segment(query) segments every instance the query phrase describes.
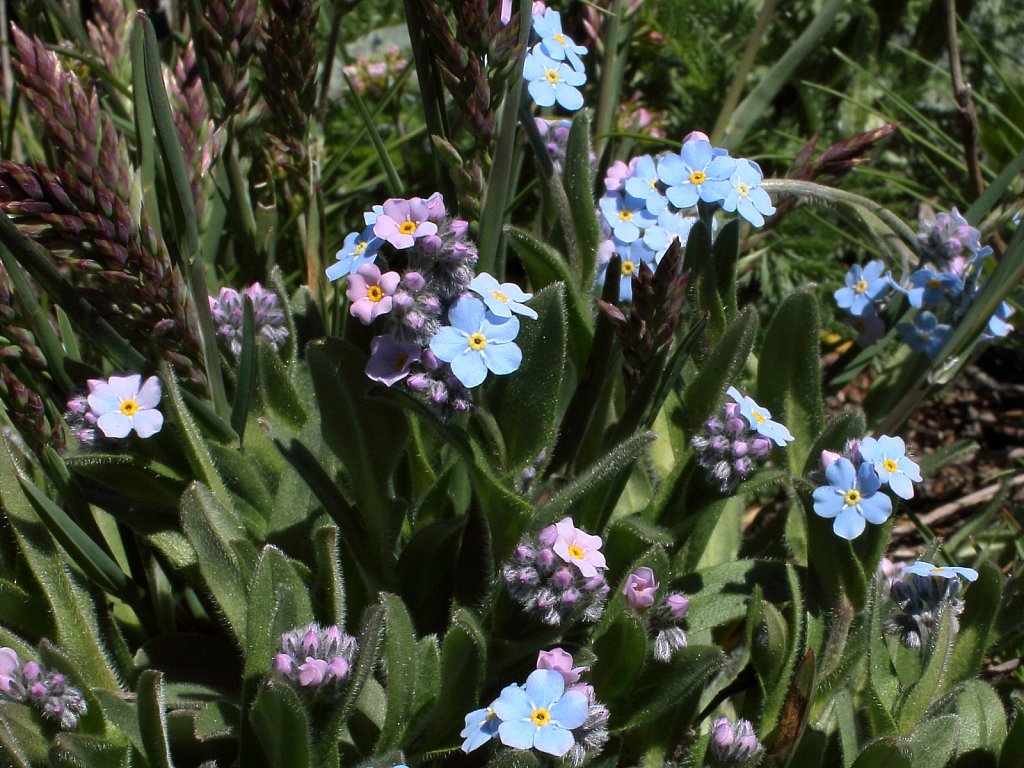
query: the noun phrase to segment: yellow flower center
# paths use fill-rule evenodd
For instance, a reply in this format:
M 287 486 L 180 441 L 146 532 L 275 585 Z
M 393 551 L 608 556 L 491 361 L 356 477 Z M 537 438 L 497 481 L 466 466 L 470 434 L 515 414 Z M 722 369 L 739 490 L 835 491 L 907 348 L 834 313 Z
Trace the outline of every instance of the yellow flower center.
M 758 411 L 754 410 L 752 413 L 756 421 L 760 424 L 767 423 L 768 419 Z
M 530 716 L 530 719 L 533 724 L 539 727 L 547 726 L 552 719 L 548 710 L 544 708 L 539 707 L 534 709 Z
M 866 292 L 868 288 L 868 283 L 865 279 L 861 279 L 855 284 L 854 289 L 857 294 L 862 294 Z
M 631 220 L 633 216 L 633 212 L 629 210 L 624 209 L 619 211 L 618 215 L 621 221 L 627 221 Z
M 736 189 L 739 195 L 744 198 L 748 196 L 750 189 L 746 184 L 742 182 L 738 182 L 736 185 Z
M 941 282 L 938 278 L 933 278 L 928 281 L 927 286 L 930 288 L 937 288 L 941 286 Z
M 393 362 L 394 371 L 397 373 L 401 372 L 405 367 L 409 359 L 408 355 L 403 354 L 396 357 Z
M 544 78 L 552 84 L 558 84 L 560 80 L 557 70 L 551 69 L 547 70 Z
M 699 170 L 695 170 L 690 173 L 689 178 L 689 182 L 696 185 L 699 185 L 703 183 L 707 180 L 707 176 L 705 172 Z
M 399 233 L 403 235 L 412 235 L 415 231 L 417 227 L 416 223 L 408 219 L 399 226 Z
M 626 276 L 631 276 L 634 272 L 636 267 L 634 263 L 628 260 L 622 261 L 621 269 L 621 273 Z
M 582 559 L 585 553 L 580 547 L 574 544 L 569 546 L 568 549 L 570 556 L 576 559 Z
M 361 256 L 365 251 L 367 247 L 367 243 L 363 242 L 359 242 L 354 246 L 353 251 L 354 255 Z
M 127 399 L 120 403 L 119 409 L 122 414 L 130 417 L 139 411 L 139 405 L 135 399 Z
M 652 179 L 649 183 L 651 188 L 655 190 L 657 189 L 657 181 L 656 179 Z
M 898 463 L 894 460 L 890 458 L 887 458 L 882 461 L 883 466 L 888 472 L 892 473 L 898 471 Z
M 944 571 L 944 567 L 937 566 L 932 568 L 930 572 L 933 573 L 940 573 Z
M 844 496 L 844 503 L 848 506 L 855 506 L 860 503 L 862 496 L 858 490 L 854 489 L 849 489 Z
M 566 38 L 560 33 L 556 33 L 553 37 L 558 44 L 564 46 L 566 42 Z
M 486 337 L 478 332 L 470 335 L 468 339 L 468 344 L 469 348 L 475 351 L 481 351 L 486 347 L 487 343 Z
M 501 292 L 495 289 L 492 293 L 492 297 L 504 303 L 508 303 L 509 299 L 506 295 Z
M 382 289 L 378 286 L 374 285 L 375 286 L 369 286 L 367 290 L 367 298 L 374 303 L 381 301 L 384 296 Z

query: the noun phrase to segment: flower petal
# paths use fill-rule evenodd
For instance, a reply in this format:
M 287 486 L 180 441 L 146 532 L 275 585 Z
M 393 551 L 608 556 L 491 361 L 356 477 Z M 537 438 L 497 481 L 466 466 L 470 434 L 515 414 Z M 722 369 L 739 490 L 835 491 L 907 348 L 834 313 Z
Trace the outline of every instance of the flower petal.
M 562 697 L 565 687 L 564 679 L 557 671 L 545 669 L 536 669 L 528 676 L 525 686 L 526 694 L 532 707 L 538 707 L 549 708 Z
M 159 410 L 150 408 L 138 411 L 132 418 L 132 425 L 140 438 L 148 438 L 157 433 L 161 430 L 164 420 L 162 413 Z
M 132 420 L 128 417 L 116 410 L 100 414 L 96 424 L 106 437 L 111 438 L 123 438 L 128 436 L 132 428 Z
M 464 352 L 449 362 L 454 374 L 465 387 L 472 388 L 481 384 L 486 378 L 488 369 L 482 353 L 472 350 L 467 347 Z
M 88 404 L 95 414 L 99 415 L 105 413 L 118 410 L 120 403 L 120 399 L 115 392 L 106 381 L 97 381 L 87 399 Z
M 531 749 L 534 745 L 534 737 L 538 728 L 530 722 L 522 720 L 507 721 L 503 720 L 498 728 L 499 738 L 504 745 L 518 749 Z
M 569 690 L 556 702 L 551 707 L 550 712 L 553 720 L 564 728 L 573 729 L 583 725 L 588 715 L 589 703 L 587 697 L 579 691 Z
M 575 739 L 569 730 L 552 723 L 538 729 L 535 735 L 533 745 L 538 751 L 560 757 L 566 754 L 575 744 Z
M 463 352 L 468 349 L 468 335 L 464 332 L 449 326 L 444 326 L 435 333 L 430 342 L 430 348 L 439 359 L 446 362 L 450 362 Z
M 866 526 L 865 520 L 857 511 L 855 507 L 850 506 L 846 506 L 843 510 L 836 518 L 833 525 L 833 530 L 836 535 L 848 540 L 853 540 L 862 534 Z
M 456 301 L 447 312 L 450 325 L 468 334 L 479 332 L 486 314 L 486 307 L 480 300 L 474 297 L 464 296 Z
M 889 497 L 883 493 L 876 493 L 873 495 L 864 497 L 860 502 L 861 514 L 866 520 L 874 524 L 882 524 L 892 515 L 892 503 Z
M 125 377 L 111 376 L 108 380 L 109 385 L 116 395 L 122 400 L 135 398 L 138 394 L 141 381 L 141 375 L 137 374 L 133 374 Z
M 149 409 L 154 408 L 159 404 L 162 392 L 159 378 L 155 376 L 151 376 L 144 382 L 137 395 L 136 400 L 141 409 Z
M 522 352 L 519 346 L 514 343 L 489 343 L 483 351 L 483 356 L 486 367 L 496 375 L 506 375 L 518 370 L 522 361 Z

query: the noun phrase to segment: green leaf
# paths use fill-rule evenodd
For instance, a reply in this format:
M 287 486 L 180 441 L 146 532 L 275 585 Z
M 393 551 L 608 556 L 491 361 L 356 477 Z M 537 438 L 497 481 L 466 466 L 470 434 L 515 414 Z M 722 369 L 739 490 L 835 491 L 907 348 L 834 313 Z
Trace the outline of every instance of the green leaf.
M 139 171 L 141 179 L 143 198 L 148 221 L 158 236 L 162 238 L 157 185 L 155 131 L 145 75 L 144 28 L 141 23 L 135 23 L 132 28 L 130 40 L 130 52 L 132 76 L 132 116 L 134 120 Z
M 536 755 L 534 751 L 514 750 L 507 750 L 494 757 L 491 761 L 487 763 L 488 768 L 540 768 L 542 765 L 540 758 Z
M 309 344 L 307 357 L 320 411 L 323 436 L 326 443 L 340 460 L 353 481 L 353 489 L 357 509 L 380 552 L 389 551 L 397 533 L 400 522 L 389 497 L 392 474 L 402 456 L 408 433 L 408 426 L 402 412 L 384 400 L 367 397 L 368 383 L 364 371 L 367 356 L 347 342 L 337 339 L 327 339 Z
M 19 471 L 18 478 L 24 491 L 28 494 L 39 517 L 75 563 L 82 569 L 86 576 L 108 593 L 129 603 L 136 603 L 144 593 L 121 569 L 114 559 L 79 527 L 62 508 L 49 499 L 27 476 Z
M 580 110 L 573 118 L 566 145 L 564 168 L 562 179 L 573 219 L 580 255 L 578 284 L 585 288 L 593 283 L 597 264 L 597 250 L 601 237 L 594 199 L 593 151 L 588 110 Z
M 963 613 L 960 617 L 960 629 L 956 636 L 948 674 L 949 684 L 955 684 L 976 676 L 981 669 L 988 646 L 996 639 L 991 635 L 1001 607 L 1003 577 L 999 567 L 986 559 L 978 565 L 979 579 L 970 585 Z
M 244 299 L 244 308 L 241 349 L 238 364 L 237 382 L 230 417 L 231 426 L 237 434 L 241 443 L 243 439 L 255 382 L 256 364 L 256 346 L 254 309 L 251 298 L 247 296 Z
M 206 441 L 185 404 L 182 391 L 169 365 L 165 364 L 162 369 L 162 377 L 165 390 L 169 396 L 170 410 L 178 425 L 184 455 L 196 478 L 209 488 L 221 506 L 228 510 L 234 511 L 230 496 L 217 470 L 213 458 L 208 451 Z
M 647 628 L 645 623 L 629 613 L 618 611 L 614 614 L 609 611 L 605 615 L 615 615 L 605 630 L 594 638 L 593 647 L 596 658 L 589 680 L 594 686 L 597 697 L 615 712 L 617 704 L 623 703 L 628 698 L 636 683 L 647 656 Z
M 38 516 L 17 480 L 22 471 L 13 458 L 5 441 L 0 448 L 0 504 L 17 542 L 21 557 L 46 597 L 46 609 L 52 618 L 55 629 L 54 639 L 81 672 L 84 681 L 94 687 L 117 688 L 117 680 L 106 658 L 94 606 L 88 595 L 72 578 L 61 555 L 49 533 L 39 523 Z
M 956 715 L 946 715 L 924 721 L 910 734 L 909 739 L 915 765 L 930 766 L 942 766 L 947 765 L 955 750 L 960 730 L 960 718 Z
M 311 728 L 308 715 L 296 692 L 291 686 L 270 680 L 261 688 L 254 701 L 251 716 L 255 733 L 270 768 L 305 768 L 311 765 Z
M 559 400 L 565 375 L 568 322 L 564 300 L 564 285 L 557 284 L 541 290 L 529 304 L 540 315 L 537 321 L 524 320 L 516 342 L 523 350 L 523 364 L 514 375 L 500 378 L 488 396 L 506 446 L 509 470 L 518 472 L 525 466 L 535 463 L 541 450 L 553 447 L 563 407 Z
M 852 768 L 914 768 L 908 749 L 892 739 L 884 738 L 873 743 L 864 750 L 853 764 Z
M 167 719 L 167 707 L 163 682 L 163 674 L 155 670 L 145 670 L 140 675 L 136 691 L 139 728 L 146 758 L 154 768 L 173 768 L 168 736 Z
M 720 649 L 714 646 L 692 645 L 678 652 L 668 664 L 653 663 L 648 666 L 633 689 L 632 706 L 612 713 L 610 723 L 615 731 L 624 731 L 650 724 L 655 719 L 689 696 L 698 693 L 713 673 L 723 664 L 724 655 Z M 625 723 L 618 724 L 624 718 Z
M 123 743 L 112 743 L 111 739 L 74 733 L 58 733 L 49 751 L 48 759 L 32 765 L 47 765 L 56 768 L 80 768 L 85 765 L 91 768 L 129 768 L 131 763 L 128 745 Z
M 208 588 L 240 644 L 246 641 L 246 621 L 245 580 L 242 567 L 231 543 L 241 534 L 241 527 L 237 519 L 222 506 L 208 487 L 200 483 L 192 483 L 181 497 L 180 509 L 182 530 L 197 554 L 200 570 Z
M 1000 754 L 998 768 L 1024 768 L 1024 701 L 1018 698 L 1015 703 L 1016 707 L 1015 715 Z
M 813 292 L 804 290 L 792 294 L 782 303 L 765 332 L 758 368 L 758 401 L 773 413 L 773 418 L 787 426 L 796 439 L 787 446 L 788 467 L 795 473 L 805 466 L 809 449 L 821 432 L 824 422 L 820 376 L 819 325 L 818 306 Z
M 739 244 L 740 219 L 735 218 L 723 226 L 715 239 L 713 247 L 713 253 L 718 292 L 725 311 L 727 321 L 732 322 L 736 316 L 737 308 L 737 297 L 736 293 Z
M 787 757 L 793 754 L 800 744 L 811 712 L 811 705 L 814 699 L 816 672 L 816 659 L 812 650 L 808 650 L 796 667 L 783 703 L 779 723 L 769 742 L 768 755 L 774 763 L 784 763 Z
M 688 383 L 683 394 L 681 413 L 684 421 L 683 426 L 687 433 L 693 435 L 713 413 L 721 401 L 728 386 L 736 382 L 751 352 L 758 330 L 758 316 L 754 307 L 747 307 L 728 326 L 693 380 Z
M 992 686 L 979 680 L 968 680 L 957 695 L 954 709 L 959 723 L 959 731 L 956 746 L 956 752 L 959 760 L 967 760 L 972 766 L 986 762 L 986 756 L 980 753 L 989 753 L 988 761 L 994 764 L 1007 735 L 1006 713 L 1000 698 Z
M 282 635 L 294 628 L 307 625 L 313 618 L 306 575 L 295 563 L 276 547 L 267 544 L 261 552 L 248 587 L 246 621 L 245 674 L 247 679 L 257 679 L 266 673 L 268 659 L 272 658 Z
M 509 244 L 523 262 L 534 286 L 542 287 L 561 282 L 566 294 L 566 305 L 569 317 L 568 330 L 568 348 L 573 360 L 580 364 L 584 359 L 593 337 L 593 321 L 590 310 L 590 300 L 586 285 L 581 289 L 560 252 L 551 246 L 540 241 L 526 231 L 508 224 L 504 230 Z
M 786 570 L 783 563 L 770 560 L 739 560 L 734 562 L 696 571 L 672 582 L 672 588 L 682 591 L 691 599 L 686 623 L 691 632 L 713 628 L 746 616 L 748 599 L 756 586 L 760 586 L 766 599 L 779 604 L 788 598 Z
M 952 611 L 947 609 L 942 611 L 939 624 L 934 631 L 930 655 L 920 678 L 915 686 L 909 690 L 899 707 L 897 718 L 901 733 L 905 735 L 910 733 L 928 710 L 940 697 L 948 680 L 948 667 L 953 645 L 952 641 L 953 637 L 951 623 L 953 618 Z
M 639 432 L 609 451 L 560 490 L 543 506 L 538 510 L 536 524 L 545 525 L 568 513 L 570 509 L 578 510 L 592 500 L 602 504 L 605 499 L 603 492 L 607 486 L 619 473 L 631 467 L 649 443 L 653 442 L 657 436 L 652 432 Z M 593 529 L 597 521 L 593 519 L 594 515 L 580 515 L 577 511 L 577 522 Z
M 384 659 L 387 671 L 388 693 L 385 721 L 375 748 L 378 753 L 398 748 L 409 725 L 408 718 L 413 700 L 416 677 L 416 642 L 410 617 L 402 600 L 394 595 L 386 594 L 381 597 L 385 612 L 386 631 L 384 645 Z
M 346 615 L 345 584 L 338 548 L 338 528 L 334 526 L 323 526 L 316 531 L 314 538 L 316 549 L 317 583 L 324 592 L 322 602 L 325 607 L 326 623 L 344 626 Z

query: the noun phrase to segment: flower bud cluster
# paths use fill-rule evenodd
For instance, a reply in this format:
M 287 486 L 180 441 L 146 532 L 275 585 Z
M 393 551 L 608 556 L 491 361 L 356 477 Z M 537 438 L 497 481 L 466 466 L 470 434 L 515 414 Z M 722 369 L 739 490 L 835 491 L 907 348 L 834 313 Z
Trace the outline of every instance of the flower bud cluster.
M 698 463 L 707 470 L 709 480 L 716 485 L 723 494 L 731 493 L 740 481 L 761 467 L 772 448 L 772 441 L 752 428 L 742 416 L 739 403 L 726 402 L 719 415 L 705 422 L 703 434 L 695 436 L 691 441 Z
M 273 658 L 273 671 L 301 689 L 327 694 L 336 694 L 349 676 L 353 659 L 357 649 L 356 639 L 340 630 L 337 624 L 322 628 L 314 622 L 303 628 L 297 628 L 282 635 L 278 652 Z
M 0 701 L 12 701 L 32 706 L 38 709 L 47 717 L 58 722 L 61 728 L 72 729 L 87 711 L 87 704 L 81 692 L 69 684 L 64 674 L 46 670 L 37 660 L 28 660 L 22 663 L 14 650 L 3 646 L 0 650 Z
M 756 765 L 763 753 L 763 748 L 750 722 L 744 719 L 738 720 L 734 723 L 721 716 L 712 723 L 707 757 L 711 768 L 739 768 Z
M 956 566 L 937 566 L 921 560 L 903 568 L 899 577 L 887 581 L 890 596 L 900 611 L 888 619 L 884 625 L 886 633 L 899 635 L 905 646 L 914 650 L 923 649 L 930 650 L 934 632 L 945 612 L 950 612 L 952 637 L 959 631 L 959 615 L 964 611 L 964 603 L 959 597 L 961 577 L 973 582 L 978 578 L 978 572 L 971 568 Z
M 633 610 L 647 619 L 648 630 L 655 638 L 653 655 L 657 661 L 666 662 L 678 651 L 687 646 L 687 638 L 680 626 L 688 611 L 690 600 L 680 593 L 674 592 L 670 593 L 654 608 L 657 590 L 661 587 L 651 568 L 643 566 L 638 568 L 627 577 L 622 592 Z
M 601 543 L 600 537 L 589 535 L 575 527 L 571 518 L 566 518 L 556 524 L 545 528 L 533 539 L 526 539 L 517 547 L 511 560 L 502 566 L 501 573 L 511 596 L 530 614 L 553 626 L 578 618 L 592 623 L 601 617 L 609 588 L 601 571 L 606 569 L 604 556 L 599 550 Z
M 228 347 L 233 357 L 238 358 L 241 352 L 245 298 L 249 298 L 253 305 L 255 335 L 265 338 L 275 349 L 279 349 L 289 334 L 284 312 L 279 303 L 279 298 L 275 292 L 268 291 L 258 281 L 242 291 L 237 291 L 228 287 L 222 287 L 217 297 L 209 296 L 211 314 L 216 327 L 216 334 Z

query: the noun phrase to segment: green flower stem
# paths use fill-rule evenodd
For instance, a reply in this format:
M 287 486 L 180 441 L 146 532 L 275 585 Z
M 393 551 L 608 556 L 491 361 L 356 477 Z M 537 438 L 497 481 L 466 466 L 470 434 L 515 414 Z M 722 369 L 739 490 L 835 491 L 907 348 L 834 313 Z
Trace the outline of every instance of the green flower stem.
M 725 100 L 715 123 L 711 136 L 711 144 L 718 144 L 738 103 L 751 70 L 765 33 L 772 19 L 778 0 L 765 0 L 755 26 L 749 38 L 740 64 L 731 84 Z
M 607 24 L 605 38 L 605 48 L 602 69 L 601 84 L 595 128 L 595 154 L 599 161 L 603 154 L 608 140 L 614 127 L 614 119 L 617 111 L 632 24 L 627 22 L 626 16 L 630 0 L 614 0 Z

